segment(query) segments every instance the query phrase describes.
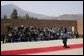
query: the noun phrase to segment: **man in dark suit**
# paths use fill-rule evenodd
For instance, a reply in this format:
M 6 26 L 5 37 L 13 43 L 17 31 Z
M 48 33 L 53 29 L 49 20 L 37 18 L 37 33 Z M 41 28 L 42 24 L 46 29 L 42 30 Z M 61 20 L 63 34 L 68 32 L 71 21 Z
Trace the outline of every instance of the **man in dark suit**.
M 62 39 L 63 40 L 64 48 L 69 48 L 71 47 L 67 46 L 67 38 L 68 40 L 67 28 L 65 28 L 64 31 Z

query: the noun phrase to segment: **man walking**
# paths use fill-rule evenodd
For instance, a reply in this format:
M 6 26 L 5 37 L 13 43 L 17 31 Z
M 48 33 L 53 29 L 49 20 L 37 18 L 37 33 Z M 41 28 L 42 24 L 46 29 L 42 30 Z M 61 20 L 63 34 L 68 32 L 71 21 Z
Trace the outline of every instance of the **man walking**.
M 64 48 L 69 48 L 67 45 L 68 34 L 67 33 L 67 29 L 65 27 L 62 39 L 63 40 Z

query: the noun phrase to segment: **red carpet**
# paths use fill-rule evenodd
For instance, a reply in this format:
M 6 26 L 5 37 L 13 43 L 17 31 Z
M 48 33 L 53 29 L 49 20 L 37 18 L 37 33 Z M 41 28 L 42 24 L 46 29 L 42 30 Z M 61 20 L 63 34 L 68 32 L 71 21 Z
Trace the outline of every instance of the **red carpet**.
M 74 45 L 69 45 L 70 48 L 63 48 L 63 46 L 56 46 L 50 47 L 38 48 L 26 49 L 14 50 L 5 51 L 1 51 L 1 55 L 12 55 L 25 54 L 37 53 L 46 52 L 58 51 L 71 49 L 79 48 L 83 47 L 83 44 L 72 44 Z

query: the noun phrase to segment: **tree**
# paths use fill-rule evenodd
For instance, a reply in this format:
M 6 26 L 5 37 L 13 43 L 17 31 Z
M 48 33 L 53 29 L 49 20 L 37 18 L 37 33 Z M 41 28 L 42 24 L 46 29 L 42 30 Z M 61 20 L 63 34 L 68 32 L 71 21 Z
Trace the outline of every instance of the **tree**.
M 23 16 L 22 19 L 26 19 L 26 16 Z
M 33 17 L 28 17 L 33 20 L 37 20 L 37 18 Z
M 30 19 L 33 19 L 33 17 L 30 17 Z
M 26 15 L 26 19 L 29 19 L 29 15 L 27 13 Z
M 16 9 L 15 8 L 11 14 L 11 18 L 14 19 L 18 19 L 18 14 Z
M 7 15 L 4 15 L 3 18 L 6 19 L 7 19 Z
M 22 15 L 21 17 L 19 14 L 18 19 L 22 19 Z
M 33 19 L 37 20 L 37 18 L 35 18 Z

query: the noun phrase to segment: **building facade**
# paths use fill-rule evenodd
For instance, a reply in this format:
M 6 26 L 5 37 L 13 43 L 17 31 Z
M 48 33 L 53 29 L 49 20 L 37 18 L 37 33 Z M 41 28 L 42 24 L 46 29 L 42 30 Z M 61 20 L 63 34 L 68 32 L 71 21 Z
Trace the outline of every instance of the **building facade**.
M 77 21 L 71 20 L 28 20 L 24 19 L 26 20 L 22 19 L 1 19 L 1 33 L 5 33 L 7 31 L 6 27 L 7 25 L 18 26 L 24 25 L 25 26 L 30 26 L 43 27 L 47 27 L 51 26 L 58 27 L 66 27 L 70 28 L 74 31 L 77 31 Z

